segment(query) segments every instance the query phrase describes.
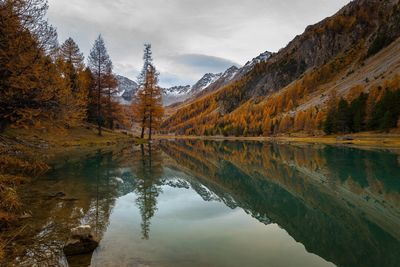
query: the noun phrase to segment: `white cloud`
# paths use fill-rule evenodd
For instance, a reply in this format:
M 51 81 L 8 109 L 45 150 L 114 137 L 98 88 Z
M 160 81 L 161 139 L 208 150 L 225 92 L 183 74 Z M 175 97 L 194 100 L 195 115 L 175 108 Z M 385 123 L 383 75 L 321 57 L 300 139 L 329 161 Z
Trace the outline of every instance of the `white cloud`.
M 49 21 L 57 27 L 61 42 L 70 36 L 75 39 L 84 53 L 87 55 L 97 35 L 101 33 L 105 39 L 106 44 L 115 66 L 115 71 L 134 79 L 142 65 L 143 42 L 152 42 L 155 63 L 161 72 L 161 82 L 165 85 L 174 85 L 181 82 L 192 83 L 206 72 L 223 71 L 225 66 L 220 61 L 243 64 L 265 50 L 276 51 L 283 47 L 298 34 L 302 33 L 307 25 L 315 23 L 328 16 L 332 15 L 350 0 L 249 0 L 245 1 L 239 0 L 114 0 L 49 0 Z M 182 55 L 197 55 L 202 59 L 210 59 L 210 64 L 204 64 L 204 60 L 196 60 L 192 56 L 191 60 L 182 61 Z

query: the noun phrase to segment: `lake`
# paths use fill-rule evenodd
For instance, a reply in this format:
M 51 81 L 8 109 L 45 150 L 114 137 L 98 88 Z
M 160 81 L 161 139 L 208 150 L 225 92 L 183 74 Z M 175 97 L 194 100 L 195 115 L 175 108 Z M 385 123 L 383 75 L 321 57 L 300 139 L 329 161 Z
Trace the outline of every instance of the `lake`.
M 270 266 L 275 267 L 298 266 L 346 266 L 353 267 L 400 266 L 400 151 L 361 149 L 320 145 L 281 144 L 258 142 L 182 140 L 174 141 L 162 140 L 149 145 L 124 147 L 110 151 L 102 151 L 79 158 L 65 158 L 55 163 L 51 171 L 33 182 L 24 189 L 23 200 L 33 216 L 25 220 L 24 236 L 13 241 L 17 256 L 9 260 L 11 266 L 155 266 L 168 267 L 191 266 Z M 70 229 L 81 224 L 89 224 L 101 241 L 99 247 L 90 255 L 65 258 L 61 248 L 68 238 Z M 58 192 L 66 193 L 64 197 L 53 197 Z

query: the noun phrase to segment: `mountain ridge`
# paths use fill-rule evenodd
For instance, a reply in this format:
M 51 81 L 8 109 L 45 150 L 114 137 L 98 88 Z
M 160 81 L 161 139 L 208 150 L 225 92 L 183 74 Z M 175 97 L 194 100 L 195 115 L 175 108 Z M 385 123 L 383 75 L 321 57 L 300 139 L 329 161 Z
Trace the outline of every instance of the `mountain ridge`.
M 273 133 L 279 132 L 275 129 L 282 123 L 282 119 L 286 113 L 281 106 L 288 106 L 288 110 L 294 111 L 285 120 L 292 124 L 295 119 L 297 106 L 306 101 L 310 94 L 320 93 L 322 97 L 327 94 L 328 88 L 319 91 L 320 87 L 339 78 L 339 74 L 346 72 L 344 76 L 352 76 L 355 69 L 361 68 L 368 58 L 373 56 L 400 36 L 400 30 L 398 26 L 400 15 L 399 0 L 384 1 L 374 0 L 357 0 L 351 2 L 340 10 L 334 15 L 325 19 L 318 23 L 307 27 L 303 34 L 297 36 L 286 46 L 277 53 L 273 54 L 265 61 L 256 64 L 253 69 L 238 80 L 180 108 L 163 122 L 163 131 L 167 133 L 174 132 L 178 134 L 195 134 L 199 135 L 224 133 L 237 135 L 249 134 L 248 128 L 252 127 L 250 135 L 269 134 L 271 127 Z M 275 107 L 276 111 L 267 110 L 269 106 L 257 106 L 258 113 L 254 113 L 255 104 L 277 97 L 276 102 L 267 102 Z M 315 121 L 319 117 L 319 124 L 326 115 L 319 110 L 313 110 L 311 115 Z M 278 97 L 278 93 L 289 86 L 299 88 L 290 88 L 290 92 Z M 394 76 L 382 70 L 381 74 L 385 76 L 387 80 Z M 272 126 L 266 126 L 266 114 L 272 122 Z M 362 83 L 357 85 L 368 91 L 370 87 Z M 326 109 L 326 100 L 320 107 Z M 346 96 L 347 92 L 342 91 L 342 95 Z M 384 43 L 380 40 L 391 40 Z M 258 118 L 253 122 L 253 116 Z M 264 114 L 260 118 L 257 114 Z

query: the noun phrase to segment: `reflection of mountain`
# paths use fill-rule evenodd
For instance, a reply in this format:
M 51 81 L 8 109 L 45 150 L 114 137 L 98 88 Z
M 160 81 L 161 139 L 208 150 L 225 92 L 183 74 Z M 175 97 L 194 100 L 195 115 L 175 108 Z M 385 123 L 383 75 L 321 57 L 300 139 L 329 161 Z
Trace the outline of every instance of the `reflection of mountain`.
M 265 223 L 276 222 L 298 241 L 304 244 L 307 249 L 340 266 L 396 266 L 400 249 L 400 181 L 394 177 L 398 172 L 398 163 L 396 154 L 343 148 L 302 146 L 302 147 L 262 143 L 224 142 L 183 141 L 162 143 L 162 150 L 177 162 L 173 166 L 191 174 L 226 203 L 234 203 L 259 220 Z
M 77 161 L 59 165 L 45 177 L 29 185 L 29 191 L 24 200 L 34 217 L 25 221 L 30 226 L 26 231 L 27 238 L 17 240 L 26 250 L 15 265 L 31 266 L 35 263 L 41 267 L 61 257 L 61 247 L 68 237 L 69 229 L 80 224 L 90 224 L 100 238 L 108 226 L 109 220 L 116 198 L 133 192 L 141 217 L 142 239 L 149 239 L 151 222 L 157 210 L 157 201 L 163 186 L 185 189 L 191 188 L 206 201 L 218 201 L 233 209 L 239 207 L 252 217 L 265 224 L 276 223 L 310 251 L 340 266 L 396 266 L 400 249 L 400 182 L 397 177 L 399 166 L 398 155 L 386 152 L 366 151 L 346 148 L 282 145 L 265 143 L 245 142 L 178 141 L 173 142 L 162 141 L 160 145 L 161 150 L 155 146 L 131 147 L 85 157 Z M 64 192 L 66 196 L 59 198 L 51 196 L 60 191 Z

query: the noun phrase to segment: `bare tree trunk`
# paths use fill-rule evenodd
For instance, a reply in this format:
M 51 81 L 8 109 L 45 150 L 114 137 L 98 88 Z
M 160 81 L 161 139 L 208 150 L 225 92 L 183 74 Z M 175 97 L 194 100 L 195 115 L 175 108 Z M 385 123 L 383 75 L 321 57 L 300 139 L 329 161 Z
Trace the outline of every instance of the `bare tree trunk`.
M 150 112 L 149 123 L 149 131 L 148 140 L 151 140 L 152 136 L 152 115 Z
M 114 130 L 113 129 L 113 119 L 111 113 L 112 113 L 111 102 L 111 88 L 109 88 L 108 97 L 108 105 L 109 121 L 109 125 L 110 129 Z
M 145 138 L 144 137 L 145 124 L 146 120 L 145 116 L 143 116 L 142 126 L 141 135 L 141 139 Z
M 98 62 L 98 84 L 97 101 L 97 115 L 98 131 L 98 135 L 101 136 L 102 136 L 101 122 L 100 117 L 100 112 L 101 106 L 100 108 L 101 102 L 101 76 L 100 72 L 101 68 L 100 64 L 102 63 Z
M 97 100 L 97 117 L 98 131 L 98 135 L 101 136 L 102 136 L 101 122 L 100 117 L 100 84 L 98 85 Z

